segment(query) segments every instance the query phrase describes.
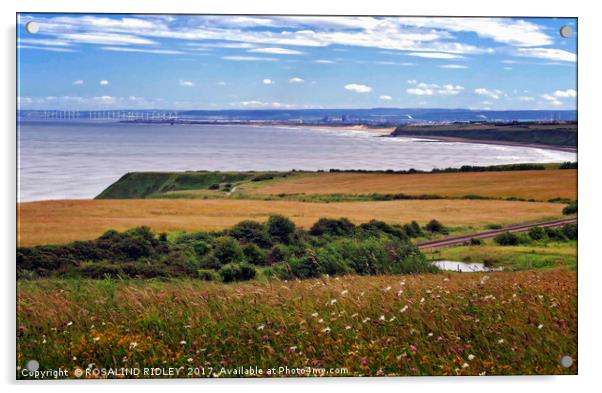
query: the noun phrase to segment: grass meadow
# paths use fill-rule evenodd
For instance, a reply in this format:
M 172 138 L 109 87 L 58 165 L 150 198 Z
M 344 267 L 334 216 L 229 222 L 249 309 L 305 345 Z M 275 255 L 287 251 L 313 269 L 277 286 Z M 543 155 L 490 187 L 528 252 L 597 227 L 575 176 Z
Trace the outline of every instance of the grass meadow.
M 531 271 L 526 272 L 469 273 L 445 273 L 410 276 L 350 276 L 304 280 L 259 282 L 224 285 L 191 280 L 158 281 L 72 280 L 53 280 L 19 281 L 17 297 L 17 375 L 28 359 L 38 359 L 42 369 L 63 367 L 70 370 L 115 367 L 182 367 L 203 372 L 201 376 L 228 376 L 237 367 L 344 369 L 343 375 L 365 376 L 577 374 L 577 366 L 562 368 L 559 361 L 564 354 L 577 359 L 577 279 L 575 271 Z

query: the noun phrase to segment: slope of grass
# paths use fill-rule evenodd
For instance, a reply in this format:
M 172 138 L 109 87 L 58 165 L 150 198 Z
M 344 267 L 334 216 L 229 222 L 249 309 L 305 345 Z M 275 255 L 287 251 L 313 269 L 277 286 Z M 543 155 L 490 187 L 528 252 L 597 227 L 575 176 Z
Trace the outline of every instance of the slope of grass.
M 469 195 L 488 197 L 506 198 L 510 197 L 543 200 L 554 198 L 576 199 L 577 187 L 577 170 L 544 170 L 542 171 L 524 171 L 490 172 L 398 174 L 374 173 L 318 173 L 310 175 L 292 177 L 268 184 L 262 187 L 249 189 L 249 193 L 268 195 L 289 194 L 293 195 L 334 194 L 345 194 L 402 193 L 408 195 L 437 195 L 445 197 L 463 197 Z
M 264 220 L 271 214 L 281 214 L 291 218 L 298 225 L 307 228 L 321 217 L 346 217 L 357 224 L 376 219 L 392 224 L 416 221 L 423 225 L 435 218 L 453 227 L 468 226 L 478 228 L 490 223 L 505 224 L 543 220 L 562 216 L 563 204 L 551 203 L 487 200 L 409 200 L 376 202 L 307 203 L 294 201 L 275 201 L 220 199 L 213 200 L 127 199 L 123 200 L 79 200 L 31 202 L 18 204 L 18 241 L 20 246 L 70 242 L 68 241 L 94 239 L 109 229 L 123 230 L 134 227 L 145 225 L 158 232 L 217 230 L 229 227 L 245 219 Z
M 98 199 L 114 199 L 151 198 L 155 195 L 170 192 L 184 190 L 206 190 L 215 185 L 221 186 L 255 178 L 268 178 L 271 176 L 283 176 L 287 173 L 275 173 L 270 176 L 270 173 L 246 172 L 219 172 L 199 171 L 197 172 L 134 172 L 126 174 L 96 197 Z
M 17 283 L 17 378 L 28 359 L 38 359 L 41 370 L 63 367 L 73 372 L 74 368 L 141 367 L 180 367 L 196 369 L 200 375 L 228 376 L 227 371 L 241 367 L 339 369 L 335 376 L 386 375 L 504 375 L 527 374 L 577 374 L 576 364 L 567 369 L 560 366 L 559 359 L 566 354 L 577 359 L 577 278 L 575 272 L 540 272 L 438 274 L 413 276 L 345 277 L 329 279 L 225 285 L 183 280 L 166 282 L 41 280 Z

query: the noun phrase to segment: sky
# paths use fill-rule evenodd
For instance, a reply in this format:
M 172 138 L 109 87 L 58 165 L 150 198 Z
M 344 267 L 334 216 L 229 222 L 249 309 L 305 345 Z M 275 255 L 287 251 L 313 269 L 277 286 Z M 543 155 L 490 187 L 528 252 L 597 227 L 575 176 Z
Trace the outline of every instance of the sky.
M 391 107 L 406 108 L 461 108 L 485 110 L 555 109 L 576 109 L 576 63 L 577 19 L 528 18 L 371 17 L 151 15 L 73 14 L 19 14 L 17 27 L 18 75 L 18 108 L 24 109 L 96 110 L 127 109 L 250 109 L 357 108 Z M 25 24 L 34 20 L 40 28 L 34 35 L 25 31 Z M 559 32 L 562 26 L 572 26 L 574 35 L 564 39 Z

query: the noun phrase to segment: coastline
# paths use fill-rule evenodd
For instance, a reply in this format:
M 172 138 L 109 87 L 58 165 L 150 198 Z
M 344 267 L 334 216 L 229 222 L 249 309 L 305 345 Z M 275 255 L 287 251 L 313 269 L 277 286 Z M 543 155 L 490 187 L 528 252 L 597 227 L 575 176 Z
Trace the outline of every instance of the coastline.
M 506 141 L 472 139 L 455 137 L 411 135 L 397 136 L 388 135 L 385 137 L 391 137 L 393 138 L 402 137 L 421 140 L 425 143 L 451 142 L 462 143 L 497 145 L 505 146 L 524 147 L 541 149 L 559 151 L 573 153 L 577 153 L 577 148 L 557 146 L 553 145 L 534 144 Z

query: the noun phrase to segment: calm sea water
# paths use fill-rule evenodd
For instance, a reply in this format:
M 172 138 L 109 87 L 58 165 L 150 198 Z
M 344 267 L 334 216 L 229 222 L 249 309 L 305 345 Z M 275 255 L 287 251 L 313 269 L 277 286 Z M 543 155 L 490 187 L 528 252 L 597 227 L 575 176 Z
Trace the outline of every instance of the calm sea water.
M 525 162 L 559 162 L 576 160 L 576 154 L 532 148 L 459 143 L 428 142 L 406 138 L 383 138 L 367 132 L 347 131 L 318 128 L 278 127 L 222 125 L 162 125 L 55 121 L 51 122 L 21 122 L 18 133 L 18 176 L 20 201 L 92 198 L 128 171 L 231 170 L 351 169 L 407 169 L 412 168 L 424 170 L 465 165 L 486 165 Z

